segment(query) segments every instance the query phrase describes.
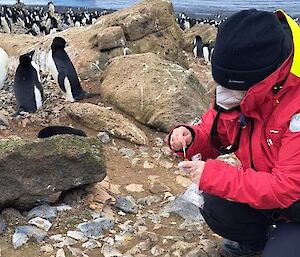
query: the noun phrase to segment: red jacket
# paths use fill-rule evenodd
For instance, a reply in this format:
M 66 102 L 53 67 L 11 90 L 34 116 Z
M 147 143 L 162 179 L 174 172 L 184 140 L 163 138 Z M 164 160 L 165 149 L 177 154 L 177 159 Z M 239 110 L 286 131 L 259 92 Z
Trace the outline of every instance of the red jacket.
M 195 133 L 194 139 L 187 151 L 187 157 L 191 158 L 195 154 L 200 152 L 206 164 L 198 186 L 201 190 L 214 195 L 239 202 L 247 203 L 254 208 L 261 209 L 286 208 L 296 201 L 300 199 L 300 131 L 292 132 L 289 127 L 292 116 L 300 112 L 300 29 L 296 23 L 281 11 L 277 11 L 278 15 L 286 18 L 293 34 L 294 50 L 292 56 L 287 60 L 272 74 L 261 82 L 250 88 L 240 105 L 242 114 L 253 120 L 254 127 L 249 121 L 241 133 L 239 148 L 235 153 L 241 162 L 241 166 L 233 166 L 218 160 L 212 160 L 220 154 L 210 143 L 210 131 L 217 112 L 212 108 L 204 114 L 199 124 L 191 127 Z M 239 127 L 240 111 L 231 111 L 227 113 L 221 112 L 218 124 L 218 131 L 223 145 L 228 146 L 234 143 Z M 287 78 L 281 90 L 275 95 L 272 90 L 275 84 L 285 79 Z

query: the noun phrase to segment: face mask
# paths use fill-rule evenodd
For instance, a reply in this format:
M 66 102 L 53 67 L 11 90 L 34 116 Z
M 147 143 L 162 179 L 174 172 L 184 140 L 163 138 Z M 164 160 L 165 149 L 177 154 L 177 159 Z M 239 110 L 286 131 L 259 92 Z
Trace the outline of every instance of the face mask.
M 235 90 L 228 89 L 219 85 L 217 85 L 216 92 L 216 101 L 217 105 L 221 107 L 226 110 L 232 109 L 233 108 L 239 106 L 247 91 L 243 91 Z

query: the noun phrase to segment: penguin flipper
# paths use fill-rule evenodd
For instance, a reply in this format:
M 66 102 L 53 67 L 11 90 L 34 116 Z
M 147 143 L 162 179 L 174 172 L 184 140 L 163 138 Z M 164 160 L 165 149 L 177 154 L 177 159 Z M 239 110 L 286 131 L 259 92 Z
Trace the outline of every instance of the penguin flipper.
M 58 83 L 61 90 L 65 93 L 66 93 L 65 82 L 66 75 L 65 74 L 63 71 L 60 71 L 58 74 Z

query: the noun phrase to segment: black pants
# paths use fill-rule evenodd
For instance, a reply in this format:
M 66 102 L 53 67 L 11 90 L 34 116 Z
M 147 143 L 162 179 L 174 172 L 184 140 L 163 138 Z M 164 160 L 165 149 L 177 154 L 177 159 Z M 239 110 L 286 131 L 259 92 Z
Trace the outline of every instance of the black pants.
M 295 223 L 279 221 L 274 221 L 273 218 L 274 213 L 271 211 L 262 211 L 251 208 L 249 205 L 240 203 L 232 202 L 203 192 L 205 203 L 201 212 L 209 227 L 216 233 L 223 237 L 240 243 L 249 247 L 254 250 L 263 250 L 263 254 L 262 257 L 300 257 L 300 223 Z M 276 224 L 276 228 L 270 232 L 270 226 Z

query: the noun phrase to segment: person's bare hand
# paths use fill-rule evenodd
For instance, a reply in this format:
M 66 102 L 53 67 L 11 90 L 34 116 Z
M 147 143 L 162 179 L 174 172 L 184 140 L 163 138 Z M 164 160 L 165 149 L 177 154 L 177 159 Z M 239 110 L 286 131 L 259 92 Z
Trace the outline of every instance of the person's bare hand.
M 193 182 L 197 184 L 199 184 L 200 179 L 202 175 L 205 166 L 205 162 L 200 160 L 195 160 L 197 161 L 183 161 L 178 164 L 179 169 L 190 175 Z
M 191 144 L 193 138 L 191 133 L 186 127 L 182 126 L 179 127 L 174 129 L 171 135 L 170 141 L 170 145 L 171 147 L 174 151 L 178 151 L 182 149 L 182 148 L 186 148 L 187 145 Z

